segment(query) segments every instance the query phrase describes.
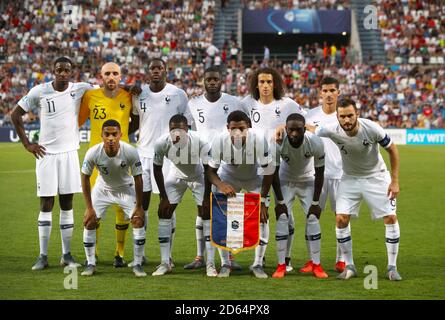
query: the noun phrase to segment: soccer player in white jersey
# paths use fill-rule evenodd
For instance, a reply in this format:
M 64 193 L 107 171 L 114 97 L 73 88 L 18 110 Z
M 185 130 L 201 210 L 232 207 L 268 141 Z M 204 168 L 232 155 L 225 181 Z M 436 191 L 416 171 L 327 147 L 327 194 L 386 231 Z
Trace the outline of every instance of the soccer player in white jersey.
M 370 208 L 373 219 L 383 218 L 386 229 L 385 235 L 388 259 L 388 271 L 387 275 L 390 280 L 402 280 L 397 270 L 396 263 L 399 245 L 400 230 L 396 214 L 396 198 L 400 191 L 398 179 L 399 167 L 399 156 L 397 148 L 380 125 L 367 119 L 358 118 L 358 112 L 355 102 L 350 99 L 342 99 L 337 105 L 337 113 L 338 123 L 316 128 L 315 132 L 318 136 L 329 138 L 336 143 L 342 156 L 343 174 L 338 190 L 336 205 L 336 234 L 346 265 L 345 269 L 337 278 L 346 280 L 357 275 L 352 253 L 352 242 L 351 233 L 348 227 L 351 215 L 358 215 L 361 201 L 363 198 Z M 387 169 L 386 165 L 379 151 L 379 145 L 383 147 L 389 154 L 391 166 L 391 174 Z
M 249 115 L 249 110 L 237 97 L 221 92 L 222 80 L 221 68 L 213 66 L 206 69 L 204 73 L 204 84 L 205 92 L 203 95 L 193 98 L 189 102 L 189 107 L 195 123 L 197 132 L 199 133 L 200 137 L 208 141 L 210 146 L 213 139 L 221 133 L 226 131 L 226 120 L 228 115 L 233 111 L 240 110 Z M 205 245 L 203 233 L 203 222 L 202 217 L 198 215 L 195 223 L 197 246 L 197 254 L 194 261 L 184 266 L 185 269 L 195 269 L 205 266 L 203 256 Z M 230 262 L 232 270 L 241 270 L 241 267 L 233 258 L 230 254 Z
M 169 260 L 170 254 L 170 234 L 171 218 L 174 211 L 180 202 L 187 188 L 191 190 L 196 203 L 199 214 L 203 219 L 203 227 L 207 257 L 206 270 L 207 276 L 212 277 L 217 276 L 214 260 L 214 248 L 211 244 L 210 239 L 210 215 L 201 215 L 202 209 L 202 205 L 205 187 L 204 182 L 204 170 L 203 163 L 207 164 L 210 147 L 206 141 L 199 136 L 196 132 L 188 131 L 188 122 L 185 116 L 179 114 L 172 117 L 169 123 L 170 133 L 161 137 L 156 141 L 155 148 L 155 156 L 153 160 L 153 167 L 155 179 L 159 189 L 161 199 L 158 212 L 159 218 L 158 232 L 161 251 L 161 263 L 152 275 L 157 276 L 172 272 Z M 169 159 L 172 164 L 165 181 L 163 176 L 162 168 L 165 158 Z
M 321 138 L 324 144 L 325 154 L 325 167 L 323 188 L 320 197 L 320 208 L 324 210 L 329 196 L 331 210 L 336 213 L 336 197 L 338 188 L 342 174 L 342 162 L 340 152 L 334 142 L 327 138 Z M 309 110 L 305 117 L 307 124 L 315 126 L 324 126 L 338 123 L 336 112 L 336 106 L 338 97 L 340 93 L 339 88 L 339 81 L 331 77 L 322 78 L 320 93 L 323 105 Z M 337 241 L 337 249 L 335 270 L 341 273 L 345 267 L 345 263 L 340 251 L 339 243 Z M 309 261 L 304 267 L 300 269 L 300 272 L 312 272 L 312 266 Z
M 227 117 L 227 127 L 229 132 L 222 133 L 213 141 L 211 149 L 211 155 L 208 168 L 206 174 L 210 182 L 215 186 L 214 191 L 218 191 L 228 196 L 233 196 L 243 189 L 249 192 L 261 193 L 260 240 L 260 244 L 255 250 L 255 260 L 253 264 L 252 271 L 257 278 L 266 278 L 268 277 L 263 268 L 263 256 L 264 252 L 261 248 L 265 241 L 265 230 L 264 225 L 268 219 L 268 209 L 265 202 L 272 183 L 275 170 L 275 164 L 269 151 L 269 147 L 266 139 L 261 132 L 250 129 L 251 125 L 249 117 L 243 111 L 234 111 Z M 228 277 L 230 273 L 229 257 L 227 251 L 220 250 L 221 262 L 222 266 L 220 270 L 219 277 Z M 281 203 L 276 212 L 287 212 L 282 197 L 278 197 Z M 203 207 L 209 207 L 206 203 Z M 221 171 L 217 171 L 221 166 Z
M 305 118 L 300 114 L 290 114 L 286 121 L 286 135 L 278 150 L 279 155 L 282 160 L 279 169 L 279 179 L 274 179 L 279 181 L 278 185 L 274 185 L 274 190 L 281 188 L 287 207 L 289 220 L 294 220 L 292 209 L 295 198 L 299 200 L 306 217 L 306 225 L 305 236 L 310 258 L 311 270 L 315 277 L 320 278 L 327 278 L 328 276 L 324 271 L 320 262 L 320 251 L 321 231 L 319 221 L 321 210 L 319 203 L 319 199 L 323 185 L 325 156 L 323 143 L 321 139 L 312 133 L 306 132 L 305 125 Z M 288 222 L 286 216 L 280 216 L 277 221 L 277 230 L 276 235 L 278 259 L 278 268 L 272 277 L 279 278 L 284 277 L 286 270 L 285 258 L 288 238 Z M 291 225 L 295 225 L 292 221 Z
M 141 85 L 142 91 L 140 95 L 133 97 L 133 114 L 139 118 L 139 121 L 132 122 L 130 131 L 134 130 L 133 125 L 139 125 L 139 135 L 137 147 L 141 160 L 143 168 L 143 179 L 144 187 L 143 206 L 145 213 L 145 218 L 148 224 L 148 211 L 152 189 L 155 193 L 159 193 L 154 179 L 152 167 L 153 167 L 154 147 L 156 140 L 163 135 L 169 132 L 168 124 L 171 117 L 176 114 L 184 114 L 190 121 L 192 118 L 188 106 L 187 94 L 181 89 L 166 82 L 166 66 L 164 60 L 157 58 L 153 58 L 148 65 L 148 75 L 150 83 Z M 172 231 L 171 246 L 173 243 L 176 221 L 175 214 L 173 214 L 172 221 Z M 164 166 L 164 176 L 168 171 L 167 162 Z
M 285 96 L 284 85 L 283 81 L 279 73 L 273 68 L 266 67 L 257 69 L 249 78 L 249 85 L 250 96 L 245 97 L 242 101 L 250 110 L 250 117 L 252 121 L 252 128 L 263 131 L 269 143 L 273 141 L 276 128 L 280 126 L 284 126 L 286 119 L 290 114 L 294 113 L 305 114 L 304 110 L 293 100 Z M 290 261 L 290 255 L 291 247 L 294 231 L 294 226 L 289 224 L 289 232 L 290 236 L 288 244 L 286 264 L 289 272 L 293 270 Z M 265 251 L 269 237 L 269 227 L 267 222 L 267 234 L 265 244 L 262 249 Z
M 69 58 L 61 57 L 55 60 L 54 67 L 55 80 L 51 82 L 40 84 L 32 88 L 18 103 L 12 113 L 12 121 L 19 136 L 25 148 L 36 157 L 37 195 L 40 199 L 40 212 L 38 220 L 40 255 L 31 270 L 41 270 L 48 267 L 48 246 L 52 225 L 52 211 L 54 204 L 54 197 L 59 194 L 60 216 L 60 226 L 62 242 L 62 254 L 60 265 L 75 265 L 74 260 L 70 252 L 74 224 L 73 217 L 73 194 L 81 191 L 79 162 L 77 150 L 79 146 L 79 134 L 77 120 L 80 104 L 84 92 L 93 88 L 89 83 L 73 83 L 69 81 L 73 73 L 73 64 Z M 23 115 L 33 109 L 38 109 L 40 121 L 40 134 L 38 143 L 31 143 L 26 136 L 22 119 Z
M 102 134 L 103 142 L 94 146 L 87 151 L 82 167 L 82 185 L 86 208 L 84 219 L 84 229 L 83 240 L 87 261 L 87 265 L 81 276 L 91 276 L 95 273 L 96 267 L 95 249 L 97 224 L 105 215 L 107 208 L 116 204 L 123 209 L 126 220 L 131 220 L 133 229 L 134 249 L 134 261 L 133 272 L 138 278 L 147 276 L 141 266 L 144 253 L 144 249 L 146 232 L 144 226 L 144 212 L 142 206 L 142 167 L 137 150 L 129 144 L 120 140 L 122 136 L 121 128 L 118 121 L 111 119 L 104 122 L 102 126 Z M 99 176 L 92 190 L 90 180 L 95 167 L 99 172 Z

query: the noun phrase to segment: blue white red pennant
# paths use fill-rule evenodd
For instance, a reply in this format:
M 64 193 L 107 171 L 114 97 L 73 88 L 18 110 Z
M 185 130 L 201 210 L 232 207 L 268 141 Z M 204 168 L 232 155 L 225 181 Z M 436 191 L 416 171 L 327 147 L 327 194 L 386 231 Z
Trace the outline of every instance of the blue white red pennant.
M 228 197 L 220 193 L 211 193 L 211 238 L 212 244 L 223 249 L 234 253 L 255 248 L 259 243 L 260 214 L 261 202 L 260 194 L 256 193 L 237 193 L 235 197 Z

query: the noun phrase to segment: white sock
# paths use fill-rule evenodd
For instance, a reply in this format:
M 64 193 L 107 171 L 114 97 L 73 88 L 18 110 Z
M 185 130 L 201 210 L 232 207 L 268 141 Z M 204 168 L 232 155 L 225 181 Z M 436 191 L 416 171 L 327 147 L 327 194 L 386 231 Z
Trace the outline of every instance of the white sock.
M 218 251 L 220 256 L 221 262 L 221 266 L 228 265 L 226 266 L 230 266 L 229 253 L 229 251 L 224 250 L 220 248 L 218 248 Z
M 286 251 L 288 242 L 289 232 L 289 219 L 287 215 L 285 214 L 281 214 L 278 219 L 276 223 L 276 238 L 277 248 L 278 264 L 283 264 L 285 263 Z
M 171 232 L 172 219 L 159 219 L 158 230 L 158 237 L 160 245 L 161 255 L 161 263 L 169 264 L 170 262 L 170 238 L 172 233 Z
M 149 211 L 148 210 L 144 210 L 145 215 L 144 220 L 145 218 L 144 223 L 144 228 L 147 233 L 147 231 L 149 222 L 148 213 Z
M 48 246 L 51 232 L 52 224 L 52 212 L 40 212 L 38 219 L 39 245 L 40 243 L 40 254 L 43 255 L 48 255 Z
M 319 221 L 315 215 L 310 214 L 306 221 L 306 239 L 309 250 L 309 252 L 311 259 L 314 264 L 320 264 L 320 252 L 321 234 L 321 230 L 320 226 Z
M 203 225 L 203 221 L 201 217 L 197 216 L 196 218 L 195 227 L 196 236 L 197 246 L 197 256 L 203 257 L 204 255 L 204 248 L 206 245 L 206 241 L 204 238 Z
M 342 261 L 340 262 L 345 262 L 344 256 L 343 258 L 341 251 L 340 244 L 337 240 L 336 247 L 336 263 Z M 347 227 L 349 231 L 350 232 L 351 232 L 350 225 L 349 223 Z
M 352 244 L 352 240 L 351 233 L 349 225 L 345 228 L 341 229 L 336 227 L 336 232 L 337 242 L 339 243 L 341 250 L 342 257 L 345 259 L 345 264 L 348 265 L 352 265 L 354 264 L 353 259 Z
M 73 211 L 72 209 L 67 211 L 61 210 L 60 211 L 60 225 L 62 244 L 62 250 L 63 254 L 65 254 L 70 253 L 71 245 L 71 241 L 73 233 L 74 223 L 73 215 Z
M 96 237 L 96 230 L 88 230 L 84 228 L 83 238 L 84 246 L 86 257 L 88 262 L 86 263 L 89 265 L 96 265 L 95 257 Z
M 400 230 L 399 223 L 397 222 L 394 224 L 385 224 L 386 230 L 385 234 L 387 251 L 388 257 L 388 265 L 395 266 L 396 266 L 397 257 L 398 253 L 399 246 Z
M 263 262 L 263 257 L 264 257 L 269 239 L 269 224 L 268 222 L 266 223 L 260 223 L 260 241 L 259 245 L 255 248 L 255 255 L 254 266 L 258 265 L 262 266 Z
M 172 259 L 172 251 L 176 228 L 176 214 L 174 210 L 171 220 L 171 229 L 170 246 L 170 251 L 169 256 L 170 254 L 170 259 Z
M 209 262 L 214 264 L 214 260 L 215 250 L 213 246 L 211 245 L 210 234 L 210 220 L 203 220 L 203 231 L 205 239 L 205 243 L 207 256 L 207 263 L 209 263 Z
M 142 259 L 144 255 L 144 249 L 146 238 L 146 232 L 144 227 L 140 228 L 133 228 L 134 251 L 134 265 L 139 265 L 142 263 Z
M 292 210 L 289 212 L 288 213 L 288 217 L 289 225 L 288 227 L 289 231 L 289 235 L 287 243 L 286 253 L 286 257 L 291 257 L 291 253 L 294 236 L 294 227 L 295 223 Z

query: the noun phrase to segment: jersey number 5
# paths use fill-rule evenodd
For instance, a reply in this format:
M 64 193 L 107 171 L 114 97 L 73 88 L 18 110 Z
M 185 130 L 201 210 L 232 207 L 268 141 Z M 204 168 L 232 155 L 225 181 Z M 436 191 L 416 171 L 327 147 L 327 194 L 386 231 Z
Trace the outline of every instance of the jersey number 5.
M 106 117 L 105 108 L 100 108 L 101 112 L 99 114 L 99 110 L 98 108 L 94 108 L 93 110 L 94 114 L 94 119 L 98 120 L 99 119 L 105 119 Z
M 203 115 L 203 111 L 201 111 L 198 113 L 199 121 L 200 123 L 204 123 L 205 119 Z

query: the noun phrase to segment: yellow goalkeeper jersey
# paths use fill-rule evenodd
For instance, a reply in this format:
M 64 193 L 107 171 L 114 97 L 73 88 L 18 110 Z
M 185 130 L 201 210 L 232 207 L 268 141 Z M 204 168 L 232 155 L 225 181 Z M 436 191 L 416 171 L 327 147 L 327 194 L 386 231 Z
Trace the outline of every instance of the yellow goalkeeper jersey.
M 119 122 L 121 127 L 122 137 L 121 139 L 126 142 L 129 142 L 128 131 L 130 119 L 130 115 L 132 108 L 132 99 L 130 93 L 122 89 L 121 88 L 116 98 L 109 98 L 105 96 L 102 88 L 88 90 L 83 96 L 80 108 L 78 121 L 80 127 L 90 117 L 90 127 L 91 131 L 89 148 L 90 147 L 103 141 L 101 135 L 103 123 L 108 120 L 113 119 Z

